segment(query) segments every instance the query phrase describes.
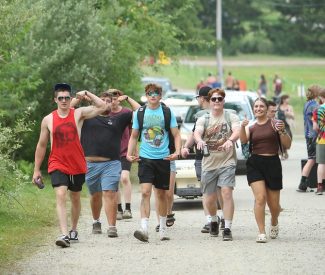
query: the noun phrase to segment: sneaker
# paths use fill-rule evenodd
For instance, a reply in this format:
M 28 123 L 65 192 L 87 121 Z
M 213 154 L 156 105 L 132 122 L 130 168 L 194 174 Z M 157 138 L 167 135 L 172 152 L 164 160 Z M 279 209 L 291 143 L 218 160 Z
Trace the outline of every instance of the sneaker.
M 205 224 L 201 230 L 201 233 L 209 233 L 210 229 L 210 223 L 206 223 L 208 224 Z
M 219 233 L 219 223 L 217 222 L 211 222 L 210 225 L 210 231 L 209 229 L 210 236 L 217 237 Z
M 223 232 L 223 241 L 231 241 L 233 240 L 232 235 L 232 233 L 230 229 L 229 228 L 225 228 Z
M 117 231 L 116 227 L 109 227 L 108 231 L 107 229 L 107 234 L 109 238 L 113 238 L 118 237 Z
M 276 239 L 278 237 L 279 231 L 279 226 L 278 224 L 275 226 L 272 225 L 270 226 L 270 230 L 269 234 L 271 239 Z
M 78 236 L 78 232 L 74 230 L 70 230 L 69 233 L 69 240 L 72 241 L 76 242 L 79 241 Z
M 295 191 L 300 192 L 306 192 L 308 187 L 307 182 L 308 181 L 301 181 L 299 185 L 297 190 Z
M 124 210 L 122 217 L 124 219 L 131 219 L 132 217 L 132 215 L 131 210 Z
M 267 243 L 267 238 L 266 234 L 259 234 L 256 239 L 256 242 L 259 243 Z
M 55 243 L 56 245 L 64 248 L 66 247 L 70 247 L 70 241 L 69 237 L 65 235 L 62 235 L 58 237 Z
M 122 220 L 123 218 L 123 212 L 119 211 L 117 213 L 116 220 Z
M 155 228 L 155 231 L 158 232 L 159 232 L 160 227 L 159 223 Z
M 221 219 L 220 224 L 220 230 L 224 230 L 225 228 L 225 220 L 223 219 Z
M 319 183 L 317 187 L 317 190 L 315 194 L 318 195 L 323 195 L 323 184 L 321 183 Z
M 170 239 L 167 234 L 167 230 L 163 228 L 159 231 L 160 239 L 161 241 L 170 240 Z
M 97 221 L 93 223 L 93 227 L 92 232 L 94 234 L 100 234 L 102 233 L 101 224 L 99 221 Z
M 148 242 L 148 232 L 142 231 L 144 230 L 136 230 L 134 233 L 134 237 L 139 240 L 143 242 Z

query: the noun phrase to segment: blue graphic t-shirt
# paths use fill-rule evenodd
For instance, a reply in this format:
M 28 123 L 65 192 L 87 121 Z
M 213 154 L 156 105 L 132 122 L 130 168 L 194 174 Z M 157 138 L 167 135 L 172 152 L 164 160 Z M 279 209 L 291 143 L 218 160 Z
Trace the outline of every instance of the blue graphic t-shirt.
M 148 106 L 145 110 L 143 123 L 143 127 L 141 135 L 141 141 L 139 154 L 141 158 L 142 157 L 150 159 L 162 159 L 166 157 L 170 154 L 168 146 L 169 142 L 168 132 L 166 131 L 165 126 L 163 111 L 161 105 L 156 109 L 150 109 Z M 139 129 L 139 125 L 137 115 L 138 110 L 135 110 L 133 118 L 133 122 L 132 129 Z M 177 123 L 176 118 L 173 112 L 171 110 L 171 117 L 170 128 L 177 128 Z
M 315 99 L 307 101 L 304 105 L 304 111 L 303 109 L 304 120 L 304 126 L 305 138 L 313 138 L 317 136 L 317 132 L 313 130 L 313 125 L 312 120 L 313 112 L 318 108 L 318 104 Z

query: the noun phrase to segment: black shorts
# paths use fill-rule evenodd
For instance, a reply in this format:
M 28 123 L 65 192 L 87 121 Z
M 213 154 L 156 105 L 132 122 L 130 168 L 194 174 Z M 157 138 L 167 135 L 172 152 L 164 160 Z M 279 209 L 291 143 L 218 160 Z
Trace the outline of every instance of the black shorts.
M 272 156 L 251 155 L 246 162 L 247 172 L 247 180 L 249 185 L 254 182 L 263 180 L 265 181 L 266 187 L 272 190 L 280 190 L 283 188 L 282 177 L 282 169 L 281 162 L 278 155 Z
M 69 175 L 62 172 L 58 170 L 56 170 L 50 173 L 53 188 L 61 186 L 67 186 L 70 191 L 76 192 L 80 192 L 85 181 L 85 174 Z
M 307 150 L 308 159 L 316 159 L 316 141 L 317 137 L 313 137 L 315 138 L 306 138 L 306 142 Z
M 131 165 L 132 163 L 127 160 L 125 156 L 123 157 L 121 157 L 121 164 L 122 170 L 125 170 L 130 171 L 131 169 Z
M 154 184 L 155 188 L 165 190 L 169 190 L 170 174 L 170 161 L 168 160 L 159 159 L 155 160 L 143 158 L 142 157 L 140 163 L 139 161 L 138 171 L 138 175 L 140 183 L 149 183 Z

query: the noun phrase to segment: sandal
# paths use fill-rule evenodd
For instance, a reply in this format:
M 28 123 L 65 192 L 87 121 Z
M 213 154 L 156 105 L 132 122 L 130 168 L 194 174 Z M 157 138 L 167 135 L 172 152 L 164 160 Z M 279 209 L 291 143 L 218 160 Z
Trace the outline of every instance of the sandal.
M 266 243 L 267 242 L 267 238 L 266 234 L 258 234 L 257 239 L 256 237 L 256 242 L 259 243 Z
M 279 231 L 279 224 L 278 224 L 274 226 L 272 225 L 270 226 L 270 230 L 269 234 L 271 239 L 276 239 L 278 237 Z
M 169 227 L 173 226 L 175 221 L 174 214 L 175 216 L 174 212 L 173 214 L 169 214 L 167 215 L 166 226 Z

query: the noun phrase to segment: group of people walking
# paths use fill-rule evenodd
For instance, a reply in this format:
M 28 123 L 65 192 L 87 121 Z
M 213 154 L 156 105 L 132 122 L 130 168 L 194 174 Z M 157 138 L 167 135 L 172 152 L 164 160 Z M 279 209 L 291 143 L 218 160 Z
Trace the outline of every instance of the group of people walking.
M 140 207 L 141 219 L 140 228 L 134 232 L 134 237 L 143 242 L 149 242 L 148 228 L 151 194 L 154 189 L 156 200 L 156 207 L 159 223 L 156 229 L 162 241 L 169 240 L 167 226 L 172 225 L 175 220 L 171 212 L 173 191 L 175 179 L 175 161 L 181 157 L 186 158 L 191 147 L 195 146 L 197 154 L 195 168 L 202 187 L 204 212 L 207 222 L 200 231 L 217 237 L 221 228 L 224 241 L 232 241 L 232 222 L 234 214 L 234 206 L 233 193 L 235 185 L 236 154 L 235 145 L 238 139 L 249 147 L 249 155 L 247 161 L 247 181 L 255 197 L 254 210 L 258 231 L 256 242 L 263 243 L 268 239 L 265 227 L 265 208 L 267 203 L 271 213 L 269 237 L 274 239 L 279 235 L 280 193 L 282 186 L 282 171 L 279 150 L 290 148 L 291 138 L 285 127 L 285 123 L 271 116 L 273 108 L 265 98 L 258 97 L 254 103 L 254 114 L 256 119 L 254 123 L 245 119 L 240 123 L 238 115 L 223 108 L 227 94 L 220 88 L 201 87 L 196 97 L 202 110 L 197 113 L 197 119 L 192 132 L 182 148 L 180 135 L 175 115 L 169 108 L 160 102 L 162 95 L 161 87 L 155 84 L 148 84 L 145 88 L 147 106 L 141 106 L 134 100 L 115 88 L 102 93 L 99 97 L 88 91 L 77 92 L 76 98 L 71 98 L 71 86 L 62 82 L 54 86 L 54 100 L 57 105 L 57 109 L 42 119 L 40 136 L 36 149 L 33 179 L 36 180 L 42 177 L 40 168 L 45 156 L 48 141 L 51 140 L 51 151 L 48 162 L 48 170 L 56 196 L 57 210 L 61 233 L 56 242 L 57 246 L 66 247 L 70 246 L 70 241 L 78 241 L 77 225 L 81 209 L 80 192 L 85 180 L 89 190 L 93 222 L 92 233 L 102 233 L 100 214 L 103 205 L 108 223 L 107 237 L 118 237 L 116 222 L 118 213 L 124 214 L 125 218 L 131 218 L 130 190 L 126 188 L 129 194 L 126 198 L 125 210 L 123 211 L 117 195 L 122 172 L 128 177 L 132 162 L 138 162 L 138 175 L 141 188 L 141 202 Z M 324 174 L 325 158 L 321 150 L 325 133 L 323 122 L 324 112 L 323 104 L 313 115 L 314 128 L 322 133 L 317 146 L 318 152 L 316 159 L 319 164 L 319 168 Z M 71 203 L 71 230 L 67 229 L 66 196 L 69 189 Z M 300 191 L 306 190 L 307 170 L 299 186 Z M 133 111 L 120 106 L 120 102 L 128 102 Z M 90 105 L 76 108 L 82 101 L 91 102 Z M 317 95 L 325 100 L 325 92 L 323 88 Z M 319 178 L 322 186 L 325 175 L 320 173 Z M 310 123 L 307 123 L 308 130 L 310 134 Z M 130 123 L 133 129 L 130 134 Z M 307 145 L 311 142 L 308 136 Z M 312 150 L 308 146 L 308 154 Z

